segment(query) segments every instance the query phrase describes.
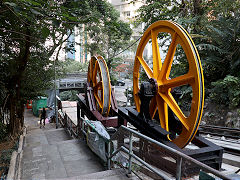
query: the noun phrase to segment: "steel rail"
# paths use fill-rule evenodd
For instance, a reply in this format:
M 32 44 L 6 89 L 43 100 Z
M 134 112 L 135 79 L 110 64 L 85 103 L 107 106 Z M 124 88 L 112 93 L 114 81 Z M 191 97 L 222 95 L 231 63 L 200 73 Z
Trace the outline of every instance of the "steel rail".
M 221 126 L 209 125 L 200 125 L 200 128 L 209 129 L 213 129 L 223 131 L 233 132 L 236 133 L 240 133 L 240 129 L 234 128 L 225 127 Z
M 240 135 L 240 129 L 234 128 L 224 127 L 220 126 L 208 125 L 200 125 L 199 133 L 200 132 L 202 134 L 208 134 L 216 136 L 223 136 L 228 137 L 234 139 L 239 139 Z

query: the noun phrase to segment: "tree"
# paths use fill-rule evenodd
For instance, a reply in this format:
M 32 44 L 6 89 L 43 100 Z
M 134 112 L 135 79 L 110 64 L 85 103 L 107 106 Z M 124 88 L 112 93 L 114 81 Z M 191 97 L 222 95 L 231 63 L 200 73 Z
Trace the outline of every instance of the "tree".
M 88 67 L 87 63 L 83 63 L 76 61 L 72 61 L 74 60 L 67 59 L 66 61 L 60 62 L 59 61 L 58 68 L 59 72 L 63 73 L 58 75 L 64 76 L 67 73 L 82 72 L 87 72 L 88 68 Z
M 1 43 L 0 50 L 0 83 L 2 87 L 4 97 L 1 97 L 1 107 L 3 107 L 7 98 L 8 106 L 10 110 L 10 132 L 13 136 L 17 134 L 23 124 L 23 106 L 26 99 L 36 96 L 49 86 L 50 82 L 53 78 L 53 71 L 54 65 L 50 58 L 56 50 L 56 61 L 58 61 L 58 54 L 64 42 L 66 42 L 73 31 L 74 27 L 83 24 L 93 23 L 98 26 L 98 24 L 103 22 L 103 18 L 107 17 L 105 9 L 105 0 L 85 0 L 77 1 L 73 0 L 69 1 L 62 1 L 24 0 L 13 0 L 9 1 L 5 0 L 0 2 L 0 45 Z M 52 44 L 46 46 L 46 41 L 48 41 L 51 40 Z M 100 13 L 100 17 L 95 15 Z
M 145 5 L 139 9 L 140 14 L 138 23 L 145 22 L 147 27 L 154 22 L 160 20 L 171 20 L 179 23 L 189 32 L 193 39 L 199 52 L 202 62 L 204 72 L 207 97 L 214 99 L 212 95 L 217 94 L 216 89 L 217 85 L 219 85 L 219 81 L 224 82 L 236 82 L 236 77 L 238 80 L 240 76 L 239 71 L 240 66 L 239 54 L 240 56 L 239 42 L 240 32 L 239 30 L 240 26 L 239 21 L 240 5 L 240 1 L 230 0 L 213 0 L 209 1 L 197 0 L 190 1 L 182 0 L 181 1 L 173 0 L 168 1 L 164 0 L 147 0 Z M 228 101 L 221 100 L 222 103 L 240 105 L 240 102 L 232 104 L 230 99 L 235 99 L 228 96 L 232 93 L 227 90 L 222 92 L 222 96 L 227 96 Z M 175 64 L 175 73 L 179 73 L 185 66 L 184 61 L 181 61 L 181 57 L 178 64 Z M 183 52 L 177 50 L 176 54 L 179 58 Z M 235 94 L 239 94 L 237 87 Z M 230 77 L 232 77 L 232 81 L 229 81 Z M 212 96 L 208 96 L 210 92 Z
M 104 18 L 103 16 L 103 18 L 98 14 L 97 13 L 95 18 L 100 17 L 101 20 L 97 27 L 95 23 L 87 24 L 86 29 L 88 32 L 88 36 L 90 37 L 91 41 L 87 46 L 88 50 L 90 51 L 91 55 L 96 55 L 96 54 L 100 55 L 104 57 L 107 63 L 110 73 L 115 64 L 116 66 L 116 62 L 120 60 L 120 58 L 115 56 L 129 44 L 132 32 L 130 25 L 118 19 L 120 17 L 119 13 L 110 3 L 106 2 L 102 2 L 102 6 L 106 7 L 103 11 Z
M 10 133 L 13 135 L 17 134 L 23 125 L 24 99 L 38 95 L 33 92 L 39 93 L 42 89 L 46 88 L 46 84 L 52 79 L 52 71 L 50 57 L 54 51 L 62 42 L 63 38 L 58 38 L 55 34 L 59 34 L 63 36 L 64 30 L 69 29 L 69 25 L 62 24 L 63 29 L 58 27 L 60 26 L 56 23 L 59 19 L 61 21 L 68 20 L 68 18 L 64 17 L 64 8 L 62 4 L 54 2 L 55 1 L 49 2 L 39 0 L 37 1 L 28 1 L 23 0 L 19 1 L 12 1 L 10 2 L 6 1 L 2 2 L 0 7 L 1 15 L 1 22 L 0 26 L 1 30 L 0 37 L 0 41 L 2 45 L 0 56 L 1 60 L 1 80 L 6 90 L 6 96 L 10 112 Z M 46 49 L 45 42 L 51 33 L 54 45 Z

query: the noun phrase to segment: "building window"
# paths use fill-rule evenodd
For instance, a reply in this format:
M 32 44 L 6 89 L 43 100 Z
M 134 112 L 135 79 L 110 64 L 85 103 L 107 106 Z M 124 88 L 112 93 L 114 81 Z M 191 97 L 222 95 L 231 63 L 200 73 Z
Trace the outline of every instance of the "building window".
M 66 47 L 67 51 L 67 59 L 75 60 L 75 40 L 74 31 L 73 34 L 71 34 L 67 42 L 67 49 Z
M 124 14 L 124 16 L 130 16 L 130 11 L 125 11 Z

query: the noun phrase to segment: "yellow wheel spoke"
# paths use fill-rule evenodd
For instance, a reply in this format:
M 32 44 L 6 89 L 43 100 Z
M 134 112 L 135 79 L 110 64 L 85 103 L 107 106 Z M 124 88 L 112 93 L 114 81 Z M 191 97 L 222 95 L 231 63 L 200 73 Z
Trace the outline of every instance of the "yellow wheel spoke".
M 152 78 L 153 77 L 153 73 L 152 70 L 145 61 L 142 57 L 137 56 L 137 58 L 142 66 L 148 77 L 148 78 Z
M 153 119 L 157 110 L 157 104 L 156 97 L 157 96 L 153 97 L 150 103 L 149 111 L 151 112 L 149 112 L 152 119 Z
M 169 47 L 166 57 L 164 61 L 163 66 L 159 75 L 158 79 L 160 80 L 164 78 L 165 79 L 167 79 L 169 76 L 173 61 L 173 60 L 175 53 L 177 44 L 176 42 L 177 38 L 177 34 L 175 32 L 172 38 L 172 41 Z
M 93 89 L 93 93 L 97 109 L 103 116 L 108 116 L 110 110 L 111 102 L 111 87 L 108 69 L 106 64 L 103 58 L 100 56 L 97 57 L 97 59 L 94 55 L 89 62 L 88 73 L 88 82 L 91 84 L 89 84 Z
M 161 127 L 168 131 L 169 130 L 168 125 L 168 106 L 166 102 L 164 102 L 163 98 L 158 95 L 156 96 L 157 100 L 157 104 L 159 117 L 160 121 Z
M 87 78 L 88 82 L 91 82 L 93 79 L 93 73 L 94 65 L 96 60 L 96 56 L 95 58 L 94 56 L 90 58 L 92 59 L 89 61 L 88 72 L 88 78 L 87 76 L 88 80 Z
M 161 88 L 165 89 L 165 91 L 170 88 L 178 87 L 181 86 L 189 84 L 192 84 L 193 83 L 195 78 L 194 77 L 194 76 L 190 74 L 187 74 L 180 76 L 173 79 L 164 81 L 162 86 Z
M 96 83 L 97 74 L 98 68 L 98 63 L 96 63 L 93 71 L 93 76 L 92 74 L 93 78 L 93 83 Z
M 90 78 L 92 81 L 93 73 L 93 61 L 92 60 L 88 63 L 90 63 L 89 70 L 90 71 L 89 76 L 90 74 Z
M 102 81 L 100 81 L 94 86 L 94 90 L 95 88 L 98 89 L 102 89 Z
M 155 31 L 151 30 L 152 47 L 153 57 L 153 76 L 156 80 L 158 76 L 161 69 L 162 65 L 160 54 L 157 38 L 158 34 L 157 31 Z
M 178 118 L 181 122 L 187 131 L 188 129 L 189 131 L 189 125 L 187 123 L 187 119 L 178 105 L 174 98 L 170 92 L 168 92 L 168 94 L 159 93 L 160 95 L 171 109 L 173 112 Z
M 101 109 L 103 106 L 102 101 L 98 95 L 96 94 L 98 93 L 94 93 L 94 96 L 97 101 L 97 102 L 99 105 Z

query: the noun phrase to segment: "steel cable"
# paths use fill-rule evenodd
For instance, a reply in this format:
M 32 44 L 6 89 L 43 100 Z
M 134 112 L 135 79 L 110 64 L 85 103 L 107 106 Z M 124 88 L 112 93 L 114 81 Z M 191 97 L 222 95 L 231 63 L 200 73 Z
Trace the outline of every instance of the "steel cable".
M 110 59 L 111 59 L 121 54 L 127 50 L 140 40 L 142 37 L 141 35 L 138 39 L 126 48 L 121 51 L 115 55 L 109 58 Z

